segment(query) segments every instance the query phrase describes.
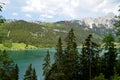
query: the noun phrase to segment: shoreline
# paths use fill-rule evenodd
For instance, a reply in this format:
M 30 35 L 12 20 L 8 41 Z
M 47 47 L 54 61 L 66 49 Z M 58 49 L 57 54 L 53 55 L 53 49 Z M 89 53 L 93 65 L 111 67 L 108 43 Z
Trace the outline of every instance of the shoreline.
M 7 51 L 19 51 L 32 50 L 43 50 L 43 49 L 47 50 L 52 49 L 57 49 L 54 47 L 42 47 L 40 48 L 27 49 L 7 49 L 5 50 Z M 83 47 L 77 47 L 78 49 Z M 6 49 L 3 49 L 0 51 L 2 51 Z
M 32 49 L 1 49 L 2 52 L 4 50 L 9 51 L 19 51 L 32 50 L 40 50 L 44 49 L 48 50 L 51 49 L 56 49 L 54 48 L 34 48 Z

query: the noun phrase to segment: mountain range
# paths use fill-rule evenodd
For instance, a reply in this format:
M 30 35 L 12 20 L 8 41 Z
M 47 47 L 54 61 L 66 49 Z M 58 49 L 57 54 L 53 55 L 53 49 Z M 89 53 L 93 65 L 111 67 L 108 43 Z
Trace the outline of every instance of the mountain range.
M 113 17 L 116 16 L 112 13 L 110 13 L 102 17 L 96 18 L 92 18 L 88 17 L 81 20 L 66 20 L 54 22 L 50 23 L 51 22 L 32 21 L 16 20 L 12 20 L 10 19 L 5 21 L 7 22 L 1 26 L 0 27 L 0 38 L 2 38 L 2 40 L 10 39 L 12 42 L 16 43 L 21 43 L 30 44 L 39 47 L 54 47 L 56 46 L 58 37 L 61 37 L 64 44 L 67 34 L 71 28 L 73 28 L 76 36 L 76 39 L 79 47 L 82 43 L 83 43 L 85 39 L 89 34 L 93 34 L 93 40 L 95 40 L 97 42 L 101 42 L 104 36 L 105 35 L 109 33 L 115 34 L 114 28 L 114 24 L 117 20 Z

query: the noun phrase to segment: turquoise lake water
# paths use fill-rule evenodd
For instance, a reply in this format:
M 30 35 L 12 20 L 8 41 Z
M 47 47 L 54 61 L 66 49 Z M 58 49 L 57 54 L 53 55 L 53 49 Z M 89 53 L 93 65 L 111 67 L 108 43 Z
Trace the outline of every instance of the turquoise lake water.
M 7 52 L 14 61 L 14 63 L 18 64 L 19 68 L 19 80 L 23 80 L 23 77 L 27 68 L 29 65 L 29 64 L 33 64 L 32 65 L 36 70 L 38 80 L 43 80 L 43 76 L 42 75 L 43 71 L 42 70 L 42 66 L 44 58 L 45 57 L 47 53 L 46 53 L 48 49 L 40 49 L 36 50 L 29 50 L 15 51 L 7 51 Z M 53 62 L 54 57 L 55 49 L 49 49 L 50 54 L 51 58 L 51 62 Z
M 51 64 L 54 60 L 54 54 L 56 50 L 53 48 L 49 48 L 51 49 L 44 49 L 30 50 L 26 50 L 12 51 L 7 51 L 7 52 L 14 61 L 15 64 L 18 64 L 19 70 L 19 80 L 23 80 L 23 76 L 24 76 L 26 70 L 31 63 L 34 69 L 35 67 L 36 71 L 38 80 L 43 80 L 43 76 L 42 75 L 43 73 L 42 68 L 42 64 L 45 62 L 43 61 L 45 56 L 46 56 L 47 52 L 47 50 L 49 50 L 51 59 Z M 79 53 L 81 50 L 82 49 L 78 49 Z

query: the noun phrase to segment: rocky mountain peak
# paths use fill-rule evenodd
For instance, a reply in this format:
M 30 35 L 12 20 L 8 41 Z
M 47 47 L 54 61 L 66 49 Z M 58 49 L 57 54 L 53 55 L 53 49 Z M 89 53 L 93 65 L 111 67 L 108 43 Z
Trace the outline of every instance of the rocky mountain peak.
M 102 24 L 104 27 L 109 28 L 113 28 L 115 26 L 113 26 L 115 18 L 114 20 L 114 18 L 115 14 L 113 13 L 108 13 L 108 14 L 102 17 L 97 18 L 93 18 L 89 17 L 90 18 L 84 18 L 82 21 L 84 24 L 90 28 L 93 28 L 95 26 L 98 27 L 102 27 L 100 25 Z M 94 26 L 93 25 L 94 23 Z

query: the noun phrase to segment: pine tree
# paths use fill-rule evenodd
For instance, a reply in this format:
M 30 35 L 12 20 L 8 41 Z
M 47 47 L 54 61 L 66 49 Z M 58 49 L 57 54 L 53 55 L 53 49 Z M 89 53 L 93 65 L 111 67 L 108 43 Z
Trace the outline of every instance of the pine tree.
M 56 48 L 55 58 L 55 62 L 53 63 L 51 67 L 47 73 L 47 75 L 45 79 L 46 80 L 67 80 L 64 73 L 63 72 L 63 56 L 62 43 L 61 38 L 59 38 L 58 41 Z
M 31 80 L 37 80 L 37 77 L 35 69 L 36 68 L 32 69 L 32 75 Z
M 64 68 L 62 67 L 61 66 L 60 64 L 55 62 L 56 63 L 53 63 L 49 71 L 48 72 L 47 76 L 46 76 L 45 80 L 69 80 L 66 78 L 66 74 L 64 74 L 62 69 Z
M 11 72 L 12 72 L 11 76 L 12 80 L 18 80 L 19 78 L 19 74 L 18 76 L 19 72 L 19 69 L 17 65 L 17 63 L 14 68 L 13 68 Z
M 25 73 L 24 78 L 23 80 L 31 80 L 32 76 L 32 65 L 31 63 L 28 67 L 28 68 Z
M 83 44 L 82 51 L 82 53 L 80 57 L 81 65 L 81 70 L 80 68 L 81 72 L 81 79 L 84 80 L 90 80 L 94 77 L 99 74 L 100 70 L 99 69 L 99 64 L 98 63 L 99 59 L 98 61 L 99 57 L 99 53 L 98 55 L 99 51 L 98 46 L 95 42 L 92 41 L 92 35 L 90 34 L 87 38 Z
M 119 13 L 117 16 L 114 17 L 117 19 L 116 23 L 114 25 L 115 26 L 115 29 L 117 32 L 116 32 L 117 37 L 119 40 L 118 42 L 120 42 L 120 7 L 118 11 Z M 120 57 L 118 58 L 118 61 L 117 61 L 117 72 L 120 75 L 120 68 L 119 68 L 120 67 Z M 120 48 L 120 47 L 119 48 Z M 119 49 L 120 50 L 120 49 Z
M 45 58 L 44 58 L 43 71 L 43 75 L 46 76 L 50 68 L 50 55 L 48 50 L 47 53 L 47 54 Z
M 19 74 L 18 76 L 19 72 L 19 69 L 17 63 L 15 66 L 15 76 L 14 74 L 15 80 L 18 80 L 19 78 Z
M 0 26 L 3 22 L 4 24 L 5 19 L 1 16 L 3 15 L 0 15 Z M 3 5 L 6 5 L 2 2 L 0 2 L 0 12 L 2 12 Z
M 55 55 L 55 61 L 52 65 L 47 74 L 48 75 L 44 77 L 46 77 L 45 80 L 79 80 L 78 76 L 79 77 L 78 73 L 79 75 L 79 55 L 77 49 L 76 38 L 74 34 L 73 29 L 71 29 L 66 39 L 67 46 L 66 47 L 63 53 L 62 47 L 62 43 L 61 38 L 59 38 L 57 46 L 57 50 L 56 48 L 57 51 Z
M 62 48 L 62 42 L 60 37 L 59 36 L 58 42 L 56 46 L 56 50 L 57 52 L 55 54 L 55 61 L 59 63 L 63 63 L 61 62 L 62 60 L 63 51 Z
M 16 80 L 14 76 L 13 78 L 14 71 L 15 69 L 15 65 L 13 61 L 8 55 L 4 49 L 3 53 L 0 53 L 0 78 L 2 78 L 2 80 L 14 80 L 12 79 Z M 18 75 L 18 73 L 17 73 L 14 75 Z
M 19 72 L 19 69 L 17 64 L 16 63 L 15 69 L 16 75 L 15 79 L 18 80 L 19 78 L 19 74 L 18 76 Z
M 32 68 L 32 64 L 31 63 L 28 67 L 28 68 L 25 73 L 23 80 L 37 80 L 37 76 L 36 73 L 35 68 Z
M 114 25 L 117 32 L 118 33 L 116 33 L 119 40 L 120 42 L 120 15 L 114 17 L 117 19 L 117 20 L 115 24 Z M 118 11 L 120 12 L 120 8 Z
M 1 44 L 3 40 L 6 36 L 6 32 L 4 32 L 4 33 L 0 35 L 0 42 Z M 1 26 L 5 21 L 4 17 L 0 14 L 0 28 Z M 0 12 L 2 12 L 3 7 L 5 4 L 4 3 L 0 1 Z M 1 31 L 2 31 L 2 30 L 1 29 Z
M 114 44 L 114 36 L 113 38 L 112 34 L 110 34 L 106 36 L 105 37 L 103 40 L 104 45 L 105 49 L 105 50 L 108 52 L 104 53 L 104 61 L 105 65 L 104 63 L 105 67 L 104 65 L 105 70 L 104 73 L 105 77 L 109 79 L 110 77 L 110 76 L 114 75 L 114 68 L 116 63 L 117 53 L 116 54 L 117 51 Z
M 63 67 L 63 71 L 66 76 L 67 76 L 67 80 L 78 80 L 79 66 L 79 59 L 77 47 L 76 40 L 76 38 L 74 34 L 73 29 L 71 29 L 68 34 L 67 38 L 66 39 L 67 47 L 65 49 L 63 57 L 63 65 L 64 63 Z

